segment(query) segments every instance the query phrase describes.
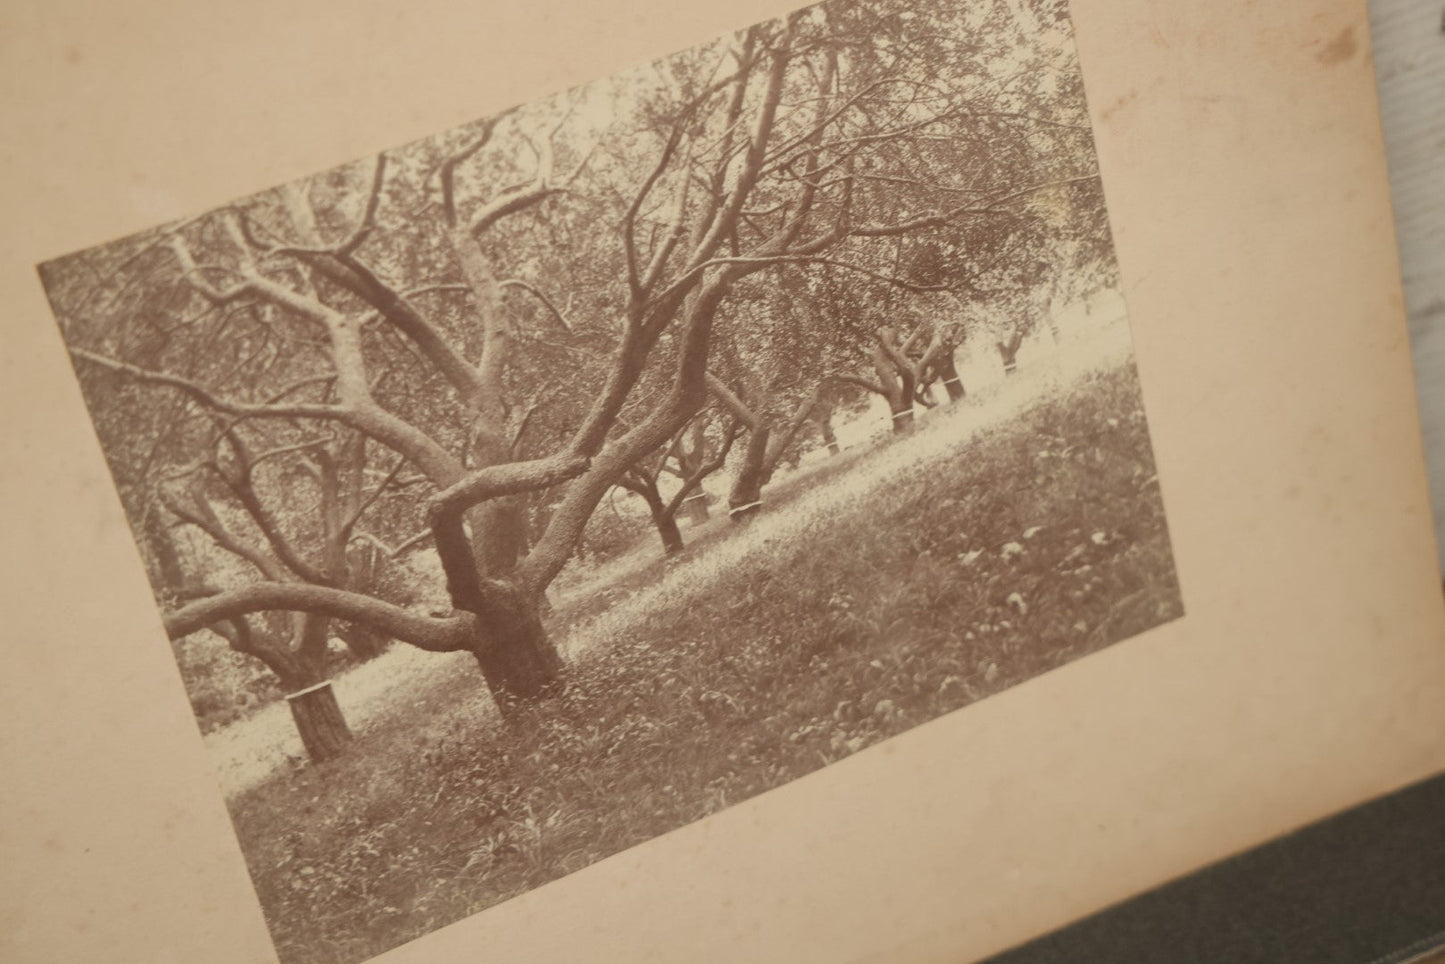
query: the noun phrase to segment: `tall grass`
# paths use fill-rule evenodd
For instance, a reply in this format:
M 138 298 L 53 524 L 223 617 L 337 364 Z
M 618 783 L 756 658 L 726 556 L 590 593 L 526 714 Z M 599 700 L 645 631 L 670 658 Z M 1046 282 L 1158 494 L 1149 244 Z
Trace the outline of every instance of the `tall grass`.
M 574 658 L 565 694 L 535 707 L 518 725 L 502 730 L 471 679 L 450 682 L 343 760 L 282 775 L 232 800 L 233 817 L 281 957 L 285 962 L 354 962 L 795 778 L 910 728 L 1182 613 L 1133 366 L 1096 374 L 922 463 L 904 460 L 878 484 L 750 535 L 745 551 L 701 553 L 691 576 L 677 569 L 622 614 L 604 613 L 575 628 Z

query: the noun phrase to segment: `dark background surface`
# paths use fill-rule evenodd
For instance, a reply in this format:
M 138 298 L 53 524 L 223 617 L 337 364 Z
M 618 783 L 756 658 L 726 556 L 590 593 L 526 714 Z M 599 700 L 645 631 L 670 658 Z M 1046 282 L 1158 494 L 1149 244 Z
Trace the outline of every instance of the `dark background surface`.
M 989 960 L 988 964 L 1041 964 L 1135 962 L 1153 964 L 1391 964 L 1438 959 L 1428 952 L 1445 946 L 1445 774 L 1210 867 Z

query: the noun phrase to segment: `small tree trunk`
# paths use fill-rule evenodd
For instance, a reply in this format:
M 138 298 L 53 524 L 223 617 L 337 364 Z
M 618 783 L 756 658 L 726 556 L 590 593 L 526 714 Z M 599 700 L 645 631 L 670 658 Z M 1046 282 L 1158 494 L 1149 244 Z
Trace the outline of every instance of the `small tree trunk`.
M 297 729 L 309 758 L 314 762 L 325 762 L 341 755 L 353 738 L 342 714 L 330 681 L 323 681 L 286 696 Z
M 683 543 L 674 514 L 668 511 L 655 482 L 649 485 L 639 485 L 632 490 L 642 497 L 648 506 L 651 519 L 658 533 L 666 555 L 673 555 L 683 549 Z
M 684 547 L 681 535 L 674 515 L 668 513 L 664 511 L 653 515 L 653 521 L 658 533 L 666 555 L 672 555 L 681 551 Z
M 1000 341 L 996 343 L 1003 365 L 1005 375 L 1010 376 L 1016 373 L 1017 365 L 1017 356 L 1023 339 L 1019 335 L 1015 335 L 1007 342 Z
M 842 452 L 832 424 L 832 407 L 829 406 L 817 416 L 817 423 L 823 440 L 830 456 L 836 456 Z
M 966 397 L 966 391 L 958 373 L 952 351 L 944 351 L 936 363 L 936 368 L 950 401 L 959 401 Z
M 891 329 L 885 328 L 872 348 L 871 355 L 874 368 L 884 397 L 888 403 L 891 416 L 891 430 L 893 434 L 906 434 L 912 430 L 914 422 L 913 410 L 916 381 L 916 374 L 896 348 L 890 352 L 889 347 L 893 337 Z
M 889 398 L 890 411 L 892 415 L 892 432 L 896 435 L 906 434 L 912 431 L 914 424 L 914 410 L 911 399 L 899 397 L 901 398 Z
M 699 489 L 685 498 L 683 506 L 690 524 L 696 526 L 708 521 L 710 517 L 709 499 L 706 493 Z
M 768 480 L 766 457 L 770 431 L 762 425 L 749 430 L 749 438 L 742 462 L 729 495 L 730 519 L 734 522 L 743 522 L 755 515 L 761 506 L 761 490 Z
M 310 651 L 295 652 L 264 634 L 255 634 L 245 616 L 218 623 L 211 628 L 228 641 L 233 650 L 259 660 L 275 675 L 283 690 L 289 694 L 286 698 L 300 737 L 310 759 L 318 763 L 341 755 L 352 737 L 325 674 L 325 633 L 330 621 L 326 618 L 308 615 L 305 619 L 303 642 L 310 645 Z M 318 636 L 322 641 L 318 652 L 316 643 Z

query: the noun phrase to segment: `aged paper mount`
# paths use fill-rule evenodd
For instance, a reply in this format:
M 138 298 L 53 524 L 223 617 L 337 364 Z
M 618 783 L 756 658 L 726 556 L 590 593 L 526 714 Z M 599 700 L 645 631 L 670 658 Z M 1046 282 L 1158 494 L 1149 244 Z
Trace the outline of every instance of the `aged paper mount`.
M 1445 654 L 1362 4 L 1321 3 L 1284 12 L 1223 3 L 1185 9 L 1141 3 L 1075 5 L 1075 22 L 1186 609 L 1185 618 L 923 728 L 857 758 L 612 859 L 394 952 L 384 959 L 631 960 L 953 959 L 984 954 L 1215 858 L 1438 769 L 1445 760 Z M 558 0 L 524 10 L 365 7 L 311 12 L 264 4 L 232 19 L 153 5 L 111 15 L 55 6 L 16 14 L 3 59 L 9 82 L 4 283 L 11 311 L 5 360 L 6 634 L 14 662 L 4 678 L 7 837 L 0 938 L 7 959 L 269 960 L 271 948 L 121 516 L 32 268 L 35 262 L 452 125 L 780 12 L 777 5 L 588 7 Z

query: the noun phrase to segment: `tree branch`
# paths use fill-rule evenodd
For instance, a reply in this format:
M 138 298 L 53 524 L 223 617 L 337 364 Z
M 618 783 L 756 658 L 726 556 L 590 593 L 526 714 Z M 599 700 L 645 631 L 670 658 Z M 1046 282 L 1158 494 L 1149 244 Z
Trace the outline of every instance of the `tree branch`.
M 545 296 L 541 291 L 532 285 L 519 279 L 512 278 L 503 280 L 498 282 L 498 287 L 503 288 L 511 287 L 528 292 L 543 304 L 561 327 L 570 334 L 574 330 L 572 325 L 550 299 Z
M 235 474 L 217 471 L 221 478 L 252 519 L 282 563 L 303 580 L 320 585 L 335 585 L 334 580 L 304 560 L 286 538 L 262 502 L 254 486 L 253 473 L 255 462 L 239 433 L 233 427 L 224 434 L 239 464 Z
M 861 225 L 850 229 L 849 234 L 861 237 L 878 237 L 898 235 L 925 228 L 942 226 L 960 217 L 971 214 L 981 215 L 1005 213 L 999 210 L 1002 206 L 1026 196 L 1056 187 L 1097 180 L 1099 175 L 1093 174 L 1038 184 L 998 197 L 982 205 L 968 204 L 959 206 L 944 212 L 930 212 L 893 224 Z
M 724 381 L 709 370 L 706 375 L 708 390 L 737 420 L 751 429 L 756 428 L 759 421 L 758 417 Z
M 395 480 L 403 467 L 408 463 L 405 457 L 399 457 L 396 464 L 387 475 L 368 496 L 364 498 L 342 523 L 339 529 L 339 534 L 348 541 L 352 530 L 365 512 Z
M 241 417 L 311 418 L 344 420 L 347 414 L 346 407 L 333 404 L 294 404 L 290 405 L 245 403 L 221 398 L 195 382 L 179 376 L 147 369 L 80 348 L 70 348 L 72 356 L 79 358 L 148 383 L 168 386 L 181 391 L 212 410 Z M 337 376 L 329 375 L 325 380 L 332 380 Z M 306 379 L 308 383 L 318 379 Z
M 456 167 L 472 156 L 489 142 L 494 132 L 499 117 L 486 120 L 481 132 L 475 141 L 448 157 L 441 165 L 439 175 L 443 198 L 442 203 L 444 216 L 449 226 L 454 226 L 457 222 L 457 217 L 454 194 L 454 179 Z
M 287 581 L 289 577 L 282 567 L 259 548 L 241 539 L 222 524 L 202 494 L 192 492 L 193 505 L 186 505 L 173 496 L 163 493 L 161 499 L 167 510 L 183 522 L 194 525 L 208 535 L 217 546 L 251 563 L 263 576 L 274 581 Z
M 335 251 L 341 255 L 349 255 L 361 245 L 374 227 L 374 220 L 381 196 L 387 163 L 386 152 L 377 155 L 370 191 L 360 220 L 352 233 Z
M 427 617 L 363 594 L 327 587 L 295 583 L 266 582 L 229 590 L 189 604 L 165 616 L 163 622 L 170 639 L 178 639 L 218 622 L 253 613 L 275 611 L 312 613 L 364 624 L 421 649 L 436 652 L 474 650 L 480 642 L 475 617 L 469 614 L 442 618 Z

